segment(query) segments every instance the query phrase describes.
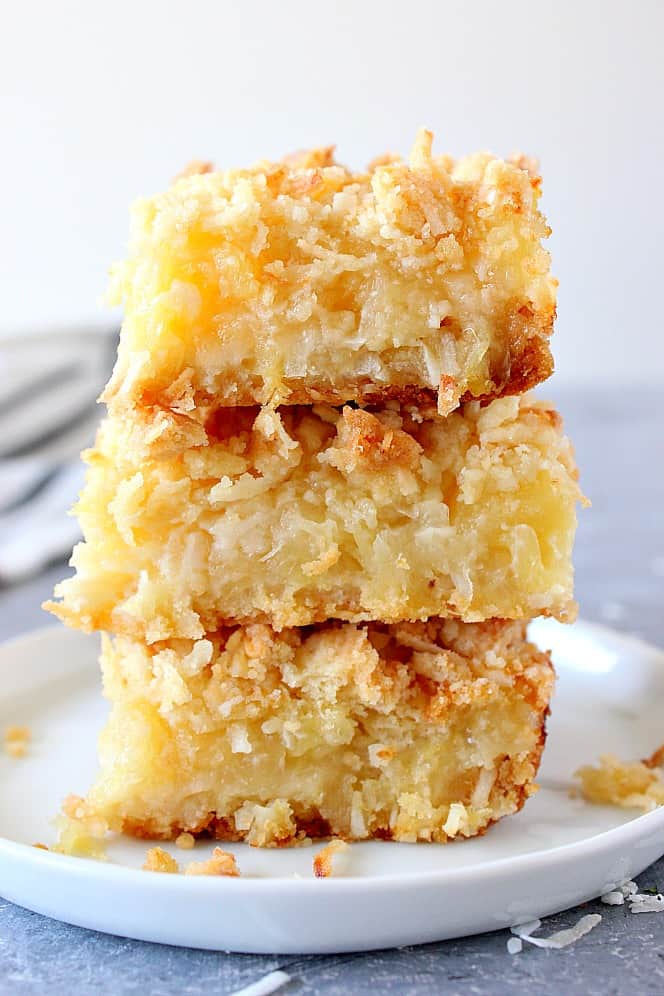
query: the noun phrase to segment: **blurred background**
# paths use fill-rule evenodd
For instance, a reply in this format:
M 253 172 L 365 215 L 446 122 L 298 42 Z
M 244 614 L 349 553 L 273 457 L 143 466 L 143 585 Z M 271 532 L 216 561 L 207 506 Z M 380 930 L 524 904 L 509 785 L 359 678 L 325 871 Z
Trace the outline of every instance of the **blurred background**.
M 590 614 L 619 624 L 629 616 L 629 599 L 661 604 L 664 560 L 660 509 L 664 498 L 661 400 L 664 354 L 659 298 L 664 204 L 661 194 L 664 4 L 651 0 L 626 5 L 615 0 L 468 2 L 341 0 L 326 6 L 298 0 L 231 3 L 197 0 L 178 5 L 118 0 L 113 5 L 25 0 L 5 15 L 0 45 L 4 249 L 0 277 L 0 579 L 4 579 L 6 612 L 0 635 L 26 627 L 22 606 L 38 602 L 18 584 L 61 556 L 75 528 L 58 526 L 79 478 L 73 456 L 90 435 L 98 413 L 91 402 L 106 377 L 120 316 L 100 304 L 110 263 L 124 254 L 130 200 L 157 191 L 191 158 L 213 159 L 218 166 L 243 165 L 311 145 L 337 142 L 339 158 L 357 168 L 387 149 L 407 154 L 419 124 L 435 130 L 437 150 L 458 154 L 485 148 L 503 156 L 517 149 L 539 157 L 544 177 L 543 207 L 555 231 L 549 243 L 560 284 L 555 380 L 544 390 L 559 401 L 577 445 L 584 483 L 596 506 L 582 518 L 578 558 L 581 602 Z M 613 569 L 600 569 L 598 549 L 603 546 Z M 59 567 L 39 581 L 44 595 Z M 24 494 L 41 499 L 36 513 Z M 617 555 L 617 530 L 625 551 Z

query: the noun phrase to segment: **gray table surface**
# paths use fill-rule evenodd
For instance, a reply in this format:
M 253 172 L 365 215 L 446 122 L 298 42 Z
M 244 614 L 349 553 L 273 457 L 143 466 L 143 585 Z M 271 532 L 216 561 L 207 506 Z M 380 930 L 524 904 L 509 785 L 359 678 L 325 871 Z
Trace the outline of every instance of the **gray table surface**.
M 506 953 L 507 932 L 384 952 L 321 957 L 230 955 L 135 942 L 68 926 L 25 911 L 0 899 L 0 992 L 16 994 L 103 994 L 146 993 L 167 996 L 229 994 L 279 967 L 292 975 L 286 994 L 465 994 L 537 993 L 542 994 L 664 994 L 664 914 L 632 915 L 626 908 L 587 903 L 582 912 L 601 912 L 604 921 L 590 934 L 564 952 L 526 948 L 516 957 Z M 557 399 L 576 446 L 585 491 L 593 501 L 593 508 L 582 513 L 576 551 L 577 591 L 583 617 L 605 622 L 664 647 L 664 420 L 658 393 L 631 391 L 560 391 L 553 386 L 546 394 Z M 60 564 L 24 585 L 0 592 L 0 639 L 45 624 L 39 605 L 65 570 Z M 641 888 L 664 888 L 664 858 L 639 877 Z M 575 922 L 580 914 L 574 909 L 546 921 L 551 930 Z

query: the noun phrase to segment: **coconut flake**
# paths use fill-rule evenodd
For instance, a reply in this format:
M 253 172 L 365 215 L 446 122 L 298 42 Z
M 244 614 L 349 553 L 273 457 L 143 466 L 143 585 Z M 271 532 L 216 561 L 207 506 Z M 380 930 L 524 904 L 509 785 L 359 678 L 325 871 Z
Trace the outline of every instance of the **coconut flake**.
M 638 893 L 634 893 L 626 897 L 631 913 L 655 913 L 664 911 L 664 895 L 659 893 L 654 895 Z
M 615 906 L 624 904 L 625 900 L 625 896 L 621 890 L 614 890 L 603 894 L 600 898 L 601 902 L 607 905 Z
M 248 986 L 236 991 L 231 994 L 231 996 L 268 996 L 284 986 L 291 981 L 291 977 L 286 973 L 280 970 L 272 972 Z
M 532 927 L 532 923 L 512 928 L 512 932 L 522 940 L 541 948 L 562 949 L 576 942 L 601 922 L 602 918 L 601 914 L 589 914 L 584 916 L 572 927 L 558 931 L 548 937 L 534 937 L 526 930 Z M 533 921 L 538 927 L 542 924 L 538 921 Z
M 533 919 L 533 920 L 525 922 L 521 924 L 515 925 L 510 928 L 512 934 L 516 935 L 518 937 L 522 937 L 530 934 L 540 928 L 541 924 L 541 919 Z

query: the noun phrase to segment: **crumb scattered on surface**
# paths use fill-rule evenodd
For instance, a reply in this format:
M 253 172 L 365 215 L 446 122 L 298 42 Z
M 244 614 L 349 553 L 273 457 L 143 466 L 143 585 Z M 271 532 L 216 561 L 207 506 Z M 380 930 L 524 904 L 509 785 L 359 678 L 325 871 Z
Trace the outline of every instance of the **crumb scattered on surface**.
M 279 989 L 288 984 L 291 980 L 291 976 L 280 970 L 276 970 L 259 979 L 255 982 L 232 993 L 231 996 L 270 996 Z
M 540 948 L 561 949 L 574 943 L 590 931 L 601 922 L 602 918 L 601 914 L 589 914 L 584 916 L 573 926 L 556 932 L 548 937 L 538 937 L 532 936 L 535 930 L 541 928 L 541 921 L 538 919 L 525 924 L 512 927 L 511 932 L 521 940 Z
M 192 875 L 210 875 L 236 877 L 240 875 L 234 855 L 228 852 L 223 851 L 220 847 L 215 847 L 211 858 L 200 862 L 191 862 L 186 866 L 185 874 Z
M 622 891 L 618 890 L 612 890 L 600 896 L 600 901 L 607 905 L 623 905 L 625 901 L 625 897 Z
M 31 738 L 31 729 L 26 726 L 12 725 L 6 728 L 4 736 L 5 749 L 8 755 L 14 758 L 20 758 L 25 756 L 28 744 Z
M 313 860 L 313 868 L 315 877 L 331 877 L 333 870 L 333 858 L 335 854 L 347 850 L 349 845 L 343 840 L 339 839 L 335 839 L 331 841 L 317 853 Z
M 195 844 L 195 838 L 191 833 L 183 832 L 175 839 L 175 846 L 184 850 L 189 850 L 193 848 Z
M 611 754 L 601 755 L 598 766 L 584 766 L 575 774 L 581 784 L 581 793 L 588 801 L 599 804 L 609 804 L 627 808 L 641 809 L 646 812 L 664 804 L 664 746 L 653 753 L 651 757 L 641 761 L 624 762 Z
M 664 895 L 659 893 L 652 895 L 637 892 L 628 896 L 627 901 L 631 913 L 655 913 L 664 912 Z
M 625 897 L 638 893 L 638 887 L 637 883 L 631 880 L 627 880 L 619 886 Z
M 522 951 L 523 945 L 521 938 L 513 936 L 508 939 L 507 944 L 507 949 L 508 953 L 513 954 L 517 954 Z
M 48 846 L 42 843 L 38 842 L 32 845 L 32 846 L 37 849 L 48 851 L 49 850 Z
M 608 905 L 622 905 L 627 904 L 631 913 L 655 913 L 664 912 L 664 895 L 653 890 L 647 890 L 640 893 L 637 883 L 631 880 L 627 880 L 618 884 L 615 888 L 601 896 L 600 901 Z M 661 747 L 656 754 L 663 752 Z
M 62 806 L 62 813 L 55 819 L 58 830 L 58 841 L 52 846 L 51 851 L 71 856 L 87 857 L 99 860 L 107 860 L 103 842 L 109 829 L 107 821 L 95 813 L 82 797 L 72 794 L 65 799 Z
M 155 847 L 147 850 L 146 860 L 143 866 L 143 870 L 156 872 L 171 873 L 179 873 L 179 867 L 178 862 L 166 851 L 160 847 Z

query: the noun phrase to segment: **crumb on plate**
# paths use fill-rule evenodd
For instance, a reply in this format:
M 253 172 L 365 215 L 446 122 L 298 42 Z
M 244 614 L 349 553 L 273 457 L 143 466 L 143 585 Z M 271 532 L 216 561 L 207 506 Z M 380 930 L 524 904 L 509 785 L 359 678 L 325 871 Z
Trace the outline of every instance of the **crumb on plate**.
M 11 725 L 5 730 L 4 739 L 5 749 L 8 755 L 14 758 L 20 758 L 25 756 L 27 750 L 27 746 L 31 738 L 31 730 L 28 726 Z
M 333 872 L 333 858 L 335 854 L 347 850 L 349 845 L 343 839 L 335 839 L 331 841 L 317 853 L 313 860 L 313 868 L 315 876 L 319 878 L 324 877 L 330 877 Z
M 195 844 L 195 838 L 190 832 L 182 832 L 175 838 L 175 846 L 183 850 L 189 850 L 193 848 Z
M 581 784 L 581 795 L 592 803 L 616 805 L 622 808 L 631 808 L 640 809 L 646 812 L 664 804 L 664 745 L 643 761 L 622 761 L 613 754 L 602 755 L 597 766 L 586 765 L 575 773 Z
M 73 793 L 65 798 L 62 807 L 62 813 L 55 819 L 58 830 L 58 841 L 51 847 L 52 851 L 66 855 L 91 858 L 99 860 L 107 860 L 103 842 L 109 828 L 107 820 L 94 812 L 85 800 Z
M 179 873 L 179 867 L 178 862 L 166 851 L 160 847 L 155 847 L 147 850 L 146 860 L 143 866 L 143 870 L 155 872 L 172 873 Z
M 188 875 L 211 875 L 233 877 L 239 877 L 240 873 L 234 855 L 221 849 L 220 847 L 215 847 L 211 858 L 200 862 L 192 862 L 187 865 L 185 872 Z

